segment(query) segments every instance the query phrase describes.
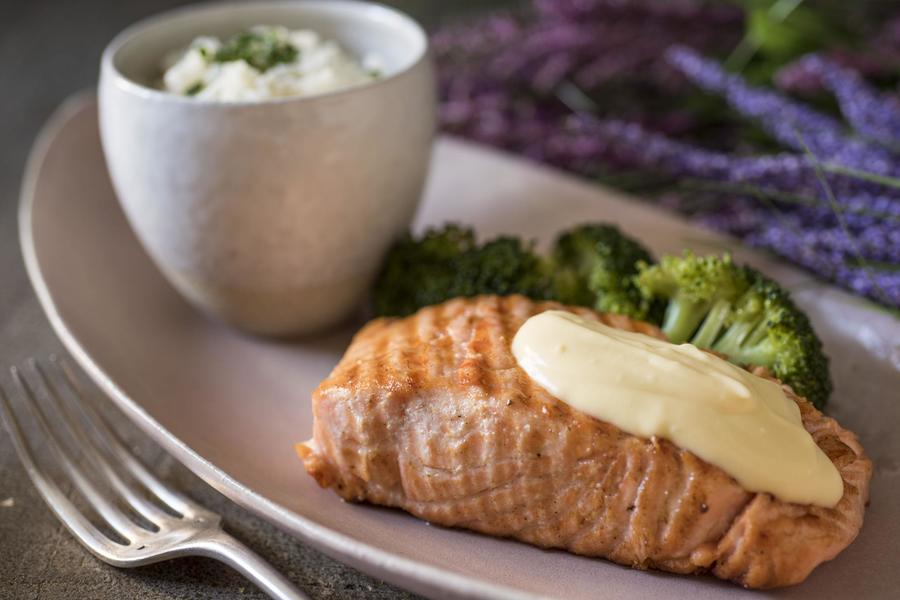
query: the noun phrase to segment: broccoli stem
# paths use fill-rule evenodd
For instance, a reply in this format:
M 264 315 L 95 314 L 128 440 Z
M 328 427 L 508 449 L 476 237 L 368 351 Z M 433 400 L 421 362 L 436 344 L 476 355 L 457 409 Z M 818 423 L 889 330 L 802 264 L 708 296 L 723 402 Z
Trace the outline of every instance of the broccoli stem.
M 727 328 L 718 341 L 711 346 L 712 349 L 726 355 L 734 362 L 748 363 L 743 357 L 747 349 L 745 344 L 756 330 L 761 329 L 765 335 L 765 327 L 758 327 L 760 323 L 760 319 L 738 321 Z M 767 365 L 771 364 L 771 356 L 763 363 L 753 363 Z
M 762 342 L 767 336 L 768 329 L 763 320 L 761 320 L 754 330 L 744 343 L 745 346 L 756 346 Z
M 704 318 L 710 305 L 706 302 L 697 302 L 690 300 L 683 295 L 679 293 L 673 299 L 667 307 L 661 328 L 666 335 L 670 342 L 677 344 L 683 343 L 690 339 Z
M 707 316 L 704 320 L 700 328 L 691 340 L 691 343 L 700 347 L 711 347 L 718 337 L 731 313 L 732 304 L 728 301 L 723 299 L 714 303 Z
M 775 351 L 765 338 L 758 343 L 751 345 L 747 344 L 737 349 L 733 354 L 729 354 L 729 360 L 739 364 L 754 365 L 768 367 L 772 367 L 774 363 Z

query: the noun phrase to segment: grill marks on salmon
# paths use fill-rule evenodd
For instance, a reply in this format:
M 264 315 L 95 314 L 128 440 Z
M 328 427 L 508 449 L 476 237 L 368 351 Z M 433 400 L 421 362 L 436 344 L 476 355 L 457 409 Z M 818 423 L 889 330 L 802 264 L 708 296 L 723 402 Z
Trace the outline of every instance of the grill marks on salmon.
M 546 548 L 559 548 L 643 569 L 654 568 L 677 573 L 709 572 L 748 587 L 770 587 L 800 583 L 819 563 L 831 559 L 854 539 L 862 524 L 872 467 L 855 436 L 785 388 L 800 408 L 804 426 L 837 467 L 844 481 L 844 495 L 835 509 L 781 502 L 768 494 L 748 493 L 727 473 L 664 439 L 637 437 L 569 407 L 533 382 L 517 365 L 509 347 L 515 333 L 527 318 L 544 310 L 561 309 L 626 330 L 665 338 L 656 327 L 624 317 L 546 302 L 536 303 L 521 296 L 455 299 L 403 319 L 378 319 L 358 332 L 342 360 L 313 394 L 314 438 L 297 448 L 310 475 L 345 499 L 400 508 L 433 523 L 516 539 Z

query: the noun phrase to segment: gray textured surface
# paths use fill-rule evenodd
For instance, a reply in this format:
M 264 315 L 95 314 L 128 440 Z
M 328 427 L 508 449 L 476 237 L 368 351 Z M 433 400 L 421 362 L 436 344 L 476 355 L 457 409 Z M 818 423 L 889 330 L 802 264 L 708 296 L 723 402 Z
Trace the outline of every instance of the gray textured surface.
M 22 268 L 16 228 L 16 206 L 24 161 L 36 133 L 55 107 L 69 94 L 94 85 L 101 49 L 115 33 L 136 19 L 180 3 L 176 0 L 127 0 L 29 1 L 7 0 L 0 3 L 0 85 L 5 94 L 0 104 L 0 277 L 0 366 L 16 363 L 29 356 L 62 351 L 39 307 Z M 184 559 L 129 571 L 116 570 L 94 559 L 61 527 L 37 495 L 15 457 L 5 431 L 0 431 L 0 598 L 61 598 L 122 599 L 263 597 L 254 587 L 228 568 L 208 559 Z M 118 415 L 114 416 L 136 448 L 165 478 L 225 518 L 226 528 L 279 568 L 313 598 L 403 598 L 411 595 L 350 569 L 305 546 L 235 506 L 140 437 Z M 462 13 L 501 3 L 496 0 L 458 0 L 451 2 L 420 0 L 388 0 L 431 26 Z

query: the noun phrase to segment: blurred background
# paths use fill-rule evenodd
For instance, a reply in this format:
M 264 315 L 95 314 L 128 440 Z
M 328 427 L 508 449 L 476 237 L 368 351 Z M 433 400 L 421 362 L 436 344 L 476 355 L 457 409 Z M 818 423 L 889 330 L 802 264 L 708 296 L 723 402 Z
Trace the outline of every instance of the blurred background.
M 396 0 L 388 2 L 413 15 L 430 30 L 441 79 L 441 126 L 447 132 L 516 153 L 631 192 L 771 252 L 886 308 L 900 308 L 900 202 L 898 198 L 900 131 L 900 4 L 894 0 L 673 0 L 458 0 L 454 2 Z M 0 81 L 7 92 L 0 116 L 6 142 L 0 154 L 3 237 L 14 235 L 10 217 L 26 152 L 41 123 L 69 93 L 94 86 L 100 52 L 112 36 L 132 21 L 183 2 L 164 0 L 51 2 L 5 2 L 0 9 L 0 54 L 5 59 Z M 13 268 L 19 259 L 4 252 L 0 266 Z
M 386 0 L 415 17 L 430 30 L 440 76 L 442 130 L 632 193 L 638 201 L 651 202 L 773 254 L 884 309 L 900 310 L 900 2 L 893 0 L 670 0 Z M 95 86 L 101 50 L 118 31 L 140 18 L 184 3 L 176 0 L 35 0 L 0 3 L 0 127 L 0 340 L 0 364 L 11 363 L 26 348 L 45 347 L 53 341 L 24 276 L 17 244 L 15 212 L 24 161 L 40 126 L 69 94 Z M 86 560 L 74 541 L 61 534 L 30 488 L 4 440 L 0 440 L 0 498 L 22 498 L 16 509 L 0 508 L 0 556 L 15 558 L 0 562 L 0 597 L 14 584 L 29 597 L 189 597 L 232 593 L 244 585 L 239 577 L 200 559 L 128 576 Z M 240 533 L 317 597 L 392 597 L 400 593 L 297 545 L 268 526 L 242 514 L 171 463 L 171 475 L 240 525 Z
M 891 310 L 900 308 L 900 180 L 900 106 L 897 87 L 900 64 L 900 3 L 782 0 L 700 1 L 533 0 L 517 9 L 438 30 L 432 37 L 441 72 L 442 124 L 446 131 L 511 151 L 629 192 L 792 262 L 814 274 Z

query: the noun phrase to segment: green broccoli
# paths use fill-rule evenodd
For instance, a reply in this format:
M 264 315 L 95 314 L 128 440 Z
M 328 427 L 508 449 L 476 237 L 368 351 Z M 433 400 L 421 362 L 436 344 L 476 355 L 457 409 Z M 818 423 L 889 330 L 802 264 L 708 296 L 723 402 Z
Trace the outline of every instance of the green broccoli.
M 626 236 L 615 225 L 601 224 L 587 224 L 563 233 L 557 239 L 552 253 L 558 281 L 570 281 L 572 285 L 566 286 L 567 295 L 555 298 L 567 304 L 590 306 L 598 311 L 622 314 L 641 320 L 658 320 L 662 309 L 662 302 L 643 297 L 634 283 L 638 262 L 650 263 L 653 259 L 647 249 L 635 240 Z
M 406 316 L 424 306 L 436 304 L 455 297 L 467 297 L 483 294 L 521 294 L 537 299 L 550 298 L 553 279 L 551 266 L 547 260 L 534 253 L 532 246 L 512 237 L 501 237 L 479 246 L 471 229 L 450 224 L 441 229 L 430 229 L 419 240 L 408 235 L 397 242 L 389 252 L 373 291 L 373 309 L 377 315 Z
M 512 237 L 500 237 L 479 246 L 471 229 L 453 225 L 427 231 L 419 240 L 407 235 L 391 249 L 373 291 L 373 308 L 377 315 L 406 316 L 425 306 L 462 296 L 522 294 L 537 300 L 551 299 L 572 305 L 588 306 L 600 311 L 623 314 L 658 324 L 674 344 L 687 342 L 722 353 L 735 363 L 764 366 L 821 409 L 831 392 L 828 361 L 806 315 L 793 304 L 788 293 L 773 281 L 752 269 L 734 264 L 729 255 L 702 257 L 687 252 L 682 256 L 667 256 L 654 266 L 646 249 L 611 225 L 593 224 L 578 227 L 560 235 L 549 258 L 534 253 L 533 245 Z
M 390 250 L 374 289 L 373 308 L 377 315 L 404 316 L 426 305 L 435 304 L 454 297 L 468 297 L 483 294 L 521 294 L 537 300 L 556 300 L 566 304 L 586 306 L 609 312 L 618 312 L 639 318 L 650 318 L 655 304 L 646 300 L 638 293 L 633 281 L 638 260 L 650 260 L 650 254 L 637 242 L 625 236 L 616 227 L 608 225 L 585 225 L 564 233 L 558 239 L 551 257 L 540 256 L 534 252 L 532 243 L 524 243 L 518 238 L 503 236 L 479 246 L 472 230 L 455 225 L 448 225 L 443 228 L 429 230 L 419 240 L 407 235 Z
M 734 264 L 728 255 L 702 257 L 686 251 L 682 257 L 666 256 L 656 265 L 641 264 L 635 281 L 642 295 L 649 300 L 663 299 L 668 303 L 660 326 L 672 343 L 688 342 L 723 354 L 733 362 L 767 367 L 780 379 L 819 408 L 823 407 L 832 389 L 827 358 L 807 316 L 793 303 L 787 291 L 755 270 Z

